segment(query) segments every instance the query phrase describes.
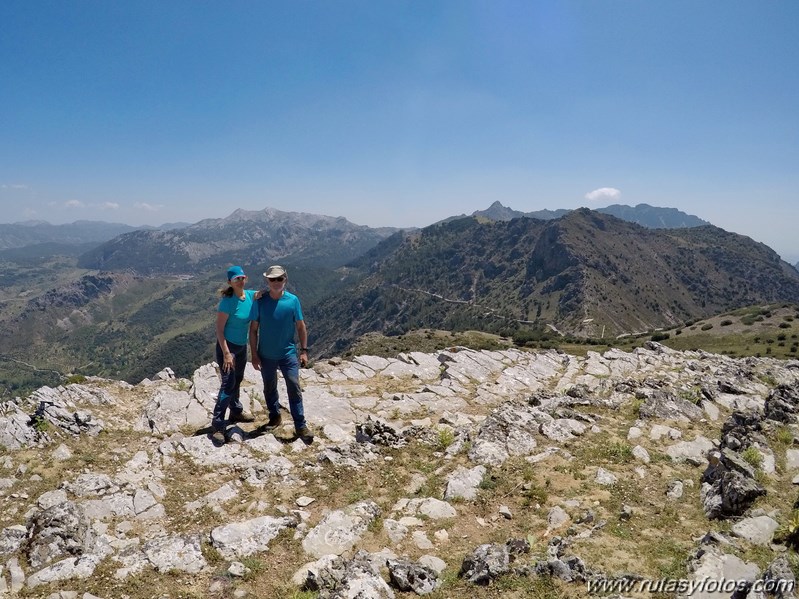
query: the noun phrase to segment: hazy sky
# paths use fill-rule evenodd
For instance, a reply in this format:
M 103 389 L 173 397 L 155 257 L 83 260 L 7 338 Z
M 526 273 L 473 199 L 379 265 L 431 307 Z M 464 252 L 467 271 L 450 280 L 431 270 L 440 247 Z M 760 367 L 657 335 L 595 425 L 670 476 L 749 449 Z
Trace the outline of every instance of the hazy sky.
M 59 224 L 85 218 L 140 225 L 223 217 L 237 208 L 290 210 L 342 216 L 365 225 L 424 226 L 444 217 L 483 209 L 496 200 L 519 211 L 600 206 L 616 203 L 675 207 L 770 245 L 791 263 L 799 259 L 799 3 L 794 0 L 609 0 L 297 1 L 269 2 L 2 0 L 0 14 L 0 222 L 40 219 Z

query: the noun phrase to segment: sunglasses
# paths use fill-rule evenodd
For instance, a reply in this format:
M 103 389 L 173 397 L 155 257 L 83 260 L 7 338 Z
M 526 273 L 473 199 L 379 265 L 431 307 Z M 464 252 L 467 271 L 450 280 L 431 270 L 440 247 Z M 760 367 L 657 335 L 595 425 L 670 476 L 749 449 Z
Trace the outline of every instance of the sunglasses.
M 231 279 L 231 281 L 243 281 L 247 279 L 246 275 L 240 275 L 242 276 L 237 276 Z
M 285 277 L 281 276 L 280 277 L 270 278 L 266 279 L 270 282 L 283 282 L 285 279 Z

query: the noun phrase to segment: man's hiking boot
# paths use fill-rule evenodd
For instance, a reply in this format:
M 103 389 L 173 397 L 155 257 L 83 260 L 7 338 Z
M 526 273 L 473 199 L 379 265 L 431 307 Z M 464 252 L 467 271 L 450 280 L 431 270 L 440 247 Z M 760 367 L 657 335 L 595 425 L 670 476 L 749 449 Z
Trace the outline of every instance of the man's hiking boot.
M 309 427 L 305 426 L 296 429 L 296 436 L 306 443 L 309 443 L 313 441 L 314 436 Z
M 251 414 L 243 412 L 236 414 L 231 414 L 230 421 L 232 423 L 251 423 L 255 421 L 255 417 Z
M 224 445 L 226 442 L 226 438 L 224 432 L 217 430 L 212 433 L 211 439 L 214 444 L 218 446 Z
M 269 421 L 263 426 L 264 430 L 272 430 L 282 425 L 282 416 L 279 414 L 275 416 L 270 416 Z

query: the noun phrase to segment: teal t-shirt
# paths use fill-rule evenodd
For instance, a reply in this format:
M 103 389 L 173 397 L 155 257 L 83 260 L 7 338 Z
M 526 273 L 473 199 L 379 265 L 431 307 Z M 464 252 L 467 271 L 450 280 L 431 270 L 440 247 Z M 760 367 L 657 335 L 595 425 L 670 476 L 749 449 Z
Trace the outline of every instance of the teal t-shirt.
M 267 293 L 253 303 L 250 319 L 259 322 L 259 332 L 258 351 L 259 355 L 265 358 L 277 360 L 296 354 L 295 342 L 296 322 L 303 320 L 299 298 L 285 290 L 279 301 L 272 299 Z
M 254 302 L 255 290 L 245 290 L 245 298 L 241 299 L 234 295 L 229 297 L 222 297 L 219 303 L 218 311 L 229 314 L 225 325 L 224 332 L 224 336 L 226 340 L 232 343 L 240 345 L 246 345 L 248 340 L 249 332 L 249 324 L 252 307 Z

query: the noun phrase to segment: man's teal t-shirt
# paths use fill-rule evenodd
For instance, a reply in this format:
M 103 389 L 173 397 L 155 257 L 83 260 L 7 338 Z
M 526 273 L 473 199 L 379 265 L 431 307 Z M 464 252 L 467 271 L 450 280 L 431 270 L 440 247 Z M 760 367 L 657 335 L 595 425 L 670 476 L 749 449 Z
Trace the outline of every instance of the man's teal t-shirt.
M 218 311 L 229 314 L 225 325 L 224 332 L 224 336 L 227 341 L 239 345 L 246 345 L 248 340 L 249 332 L 249 323 L 256 290 L 245 290 L 245 298 L 241 299 L 234 295 L 229 297 L 222 297 L 219 303 Z
M 259 331 L 258 352 L 260 357 L 277 360 L 296 354 L 295 342 L 296 322 L 303 320 L 299 298 L 285 290 L 280 299 L 275 301 L 267 293 L 253 303 L 250 319 L 259 322 Z

